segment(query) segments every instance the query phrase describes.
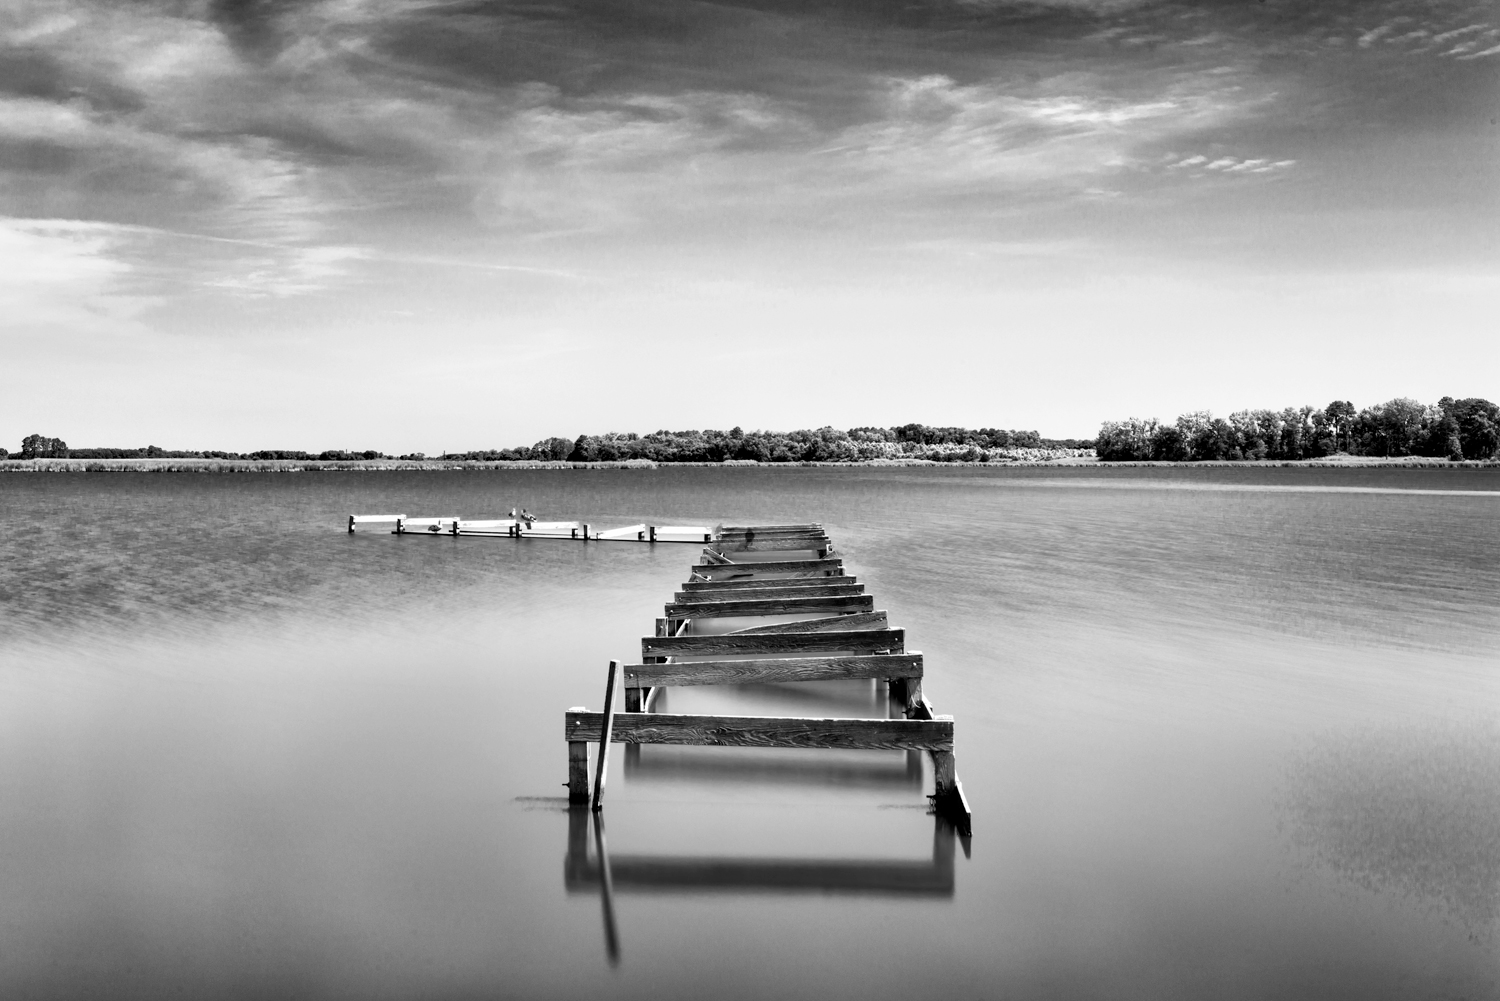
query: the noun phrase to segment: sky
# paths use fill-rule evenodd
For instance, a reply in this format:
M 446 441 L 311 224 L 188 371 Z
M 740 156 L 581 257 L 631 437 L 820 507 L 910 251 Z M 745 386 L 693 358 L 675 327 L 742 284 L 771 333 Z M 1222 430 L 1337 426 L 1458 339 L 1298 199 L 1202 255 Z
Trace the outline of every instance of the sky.
M 1468 0 L 869 0 L 429 2 L 425 0 L 5 0 L 0 18 L 0 446 L 37 432 L 83 447 L 469 450 L 611 431 L 929 424 L 1034 429 L 1049 437 L 1093 436 L 1104 419 L 1406 397 L 1500 397 L 1500 6 Z

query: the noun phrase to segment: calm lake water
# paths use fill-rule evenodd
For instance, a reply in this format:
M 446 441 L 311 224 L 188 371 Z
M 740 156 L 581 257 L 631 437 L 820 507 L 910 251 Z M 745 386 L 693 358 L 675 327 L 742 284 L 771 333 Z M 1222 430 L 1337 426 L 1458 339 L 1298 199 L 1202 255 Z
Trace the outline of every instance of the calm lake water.
M 349 998 L 1475 998 L 1500 996 L 1500 474 L 1492 470 L 684 469 L 661 470 L 253 474 L 17 474 L 0 478 L 6 541 L 0 576 L 0 992 L 5 998 Z M 562 711 L 601 706 L 607 659 L 634 661 L 698 547 L 345 534 L 348 512 L 497 517 L 514 505 L 594 524 L 824 522 L 854 572 L 926 659 L 928 697 L 957 720 L 957 766 L 976 816 L 968 852 L 925 811 L 931 779 L 898 752 L 786 752 L 615 746 L 605 818 L 618 962 L 608 958 L 595 830 L 569 823 Z M 797 715 L 886 715 L 870 682 L 669 691 L 664 710 Z

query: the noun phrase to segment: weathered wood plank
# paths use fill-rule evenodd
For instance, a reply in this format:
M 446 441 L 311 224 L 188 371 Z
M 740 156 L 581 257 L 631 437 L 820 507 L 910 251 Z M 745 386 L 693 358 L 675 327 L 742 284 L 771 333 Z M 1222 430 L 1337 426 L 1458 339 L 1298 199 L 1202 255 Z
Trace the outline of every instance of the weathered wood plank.
M 837 557 L 821 559 L 774 561 L 735 564 L 716 554 L 713 560 L 693 568 L 693 572 L 711 580 L 736 579 L 753 579 L 768 574 L 792 574 L 798 576 L 825 576 L 831 574 L 843 574 L 843 560 Z
M 869 750 L 923 750 L 951 753 L 953 745 L 953 722 L 951 718 L 926 721 L 897 719 L 850 719 L 637 713 L 616 715 L 611 740 L 622 743 Z M 568 711 L 564 720 L 567 741 L 600 741 L 605 723 L 603 713 Z
M 696 656 L 743 653 L 750 654 L 783 654 L 847 652 L 853 654 L 904 653 L 904 629 L 896 628 L 801 634 L 746 634 L 698 635 L 667 637 L 644 637 L 641 642 L 643 659 L 662 656 L 682 658 Z
M 717 532 L 723 536 L 741 536 L 748 531 L 823 531 L 823 526 L 815 521 L 805 525 L 720 525 Z
M 777 539 L 826 539 L 830 537 L 822 529 L 812 530 L 738 532 L 740 533 L 726 532 L 715 535 L 716 539 L 735 543 Z
M 816 584 L 798 585 L 790 581 L 788 587 L 757 589 L 751 591 L 730 588 L 681 591 L 674 594 L 674 601 L 678 603 L 737 600 L 852 596 L 864 593 L 864 586 L 857 584 L 822 585 Z
M 846 575 L 839 575 L 830 577 L 758 578 L 715 580 L 692 580 L 683 582 L 680 586 L 684 592 L 713 591 L 717 590 L 742 593 L 762 590 L 793 587 L 815 589 L 831 589 L 853 586 L 859 583 L 857 577 Z M 836 590 L 829 590 L 822 593 L 842 593 Z
M 644 689 L 656 686 L 676 687 L 816 681 L 824 680 L 919 679 L 923 676 L 923 658 L 920 653 L 905 654 L 815 657 L 788 659 L 752 659 L 703 662 L 625 665 L 624 672 L 626 689 Z
M 732 540 L 715 540 L 709 544 L 714 550 L 724 555 L 749 552 L 810 551 L 820 551 L 831 547 L 831 541 L 826 537 L 813 538 L 761 539 L 757 537 L 752 543 Z
M 677 619 L 688 618 L 751 616 L 845 611 L 849 612 L 872 611 L 874 606 L 874 595 L 850 595 L 846 596 L 677 602 L 665 605 L 666 617 Z
M 731 631 L 735 635 L 775 633 L 786 634 L 800 634 L 863 629 L 882 629 L 888 627 L 888 614 L 883 609 L 814 619 L 775 623 Z
M 705 547 L 702 552 L 702 565 L 708 566 L 723 565 L 728 565 L 733 562 L 725 557 Z

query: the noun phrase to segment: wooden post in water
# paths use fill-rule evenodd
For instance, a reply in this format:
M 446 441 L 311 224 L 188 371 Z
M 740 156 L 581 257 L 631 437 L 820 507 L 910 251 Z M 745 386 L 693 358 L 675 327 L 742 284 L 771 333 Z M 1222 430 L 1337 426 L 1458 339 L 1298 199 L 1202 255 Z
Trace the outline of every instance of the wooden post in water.
M 355 531 L 355 516 L 351 514 L 348 518 L 348 532 L 352 535 Z
M 648 529 L 649 537 L 648 541 L 654 544 L 656 541 L 656 530 L 655 526 L 649 526 Z
M 583 541 L 585 542 L 589 541 L 590 527 L 586 522 L 582 527 L 583 533 Z
M 569 805 L 583 805 L 589 803 L 589 789 L 587 743 L 583 741 L 569 741 L 569 768 L 567 785 L 569 792 Z M 584 707 L 575 707 L 573 711 L 585 711 Z
M 620 662 L 612 659 L 609 663 L 607 685 L 603 713 L 603 720 L 599 754 L 593 792 L 592 810 L 597 813 L 602 807 L 602 799 L 606 777 L 609 745 L 612 735 L 614 720 L 614 702 L 618 671 Z

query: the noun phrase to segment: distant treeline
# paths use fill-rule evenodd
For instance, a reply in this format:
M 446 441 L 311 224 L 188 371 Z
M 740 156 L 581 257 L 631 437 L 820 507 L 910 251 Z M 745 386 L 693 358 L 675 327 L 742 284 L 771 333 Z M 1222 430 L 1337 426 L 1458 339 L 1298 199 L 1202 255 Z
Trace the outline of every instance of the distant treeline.
M 1083 439 L 1044 439 L 1035 431 L 943 427 L 909 424 L 894 428 L 864 427 L 843 431 L 831 427 L 785 432 L 729 430 L 658 431 L 651 434 L 615 433 L 548 438 L 529 446 L 445 454 L 434 458 L 452 461 L 584 461 L 720 462 L 728 460 L 752 460 L 762 462 L 849 462 L 879 459 L 986 462 L 1035 457 L 1039 454 L 1092 449 L 1094 441 Z M 391 457 L 378 451 L 330 450 L 316 453 L 296 450 L 262 450 L 247 452 L 165 450 L 154 445 L 144 448 L 70 448 L 63 440 L 34 434 L 24 439 L 16 458 L 130 459 L 135 458 L 170 458 L 331 460 L 427 459 L 423 452 Z M 0 447 L 0 458 L 11 454 Z
M 33 434 L 23 439 L 20 451 L 13 454 L 0 447 L 0 458 L 36 459 L 41 458 L 106 459 L 165 458 L 171 459 L 190 458 L 262 460 L 283 459 L 306 460 L 361 460 L 391 458 L 376 450 L 355 451 L 333 450 L 316 453 L 298 450 L 262 450 L 243 453 L 213 450 L 201 451 L 163 449 L 157 446 L 138 448 L 70 448 L 62 439 Z
M 1386 457 L 1415 456 L 1454 459 L 1493 459 L 1500 450 L 1500 407 L 1485 399 L 1444 397 L 1434 406 L 1403 397 L 1357 411 L 1349 401 L 1335 401 L 1322 410 L 1307 406 L 1280 410 L 1244 410 L 1220 419 L 1205 411 L 1180 415 L 1173 424 L 1164 424 L 1150 418 L 1104 423 L 1095 445 L 1097 456 L 1104 461 L 1289 460 L 1319 458 L 1337 454 Z
M 760 462 L 850 462 L 880 459 L 922 459 L 934 461 L 1006 461 L 1031 450 L 1092 449 L 1092 440 L 1044 439 L 1035 431 L 941 427 L 910 424 L 894 428 L 864 427 L 843 431 L 831 427 L 787 432 L 729 430 L 658 431 L 651 434 L 617 433 L 582 435 L 575 439 L 554 437 L 526 446 L 494 450 L 444 454 L 442 459 L 498 461 L 613 461 L 646 460 L 659 463 L 749 460 Z

